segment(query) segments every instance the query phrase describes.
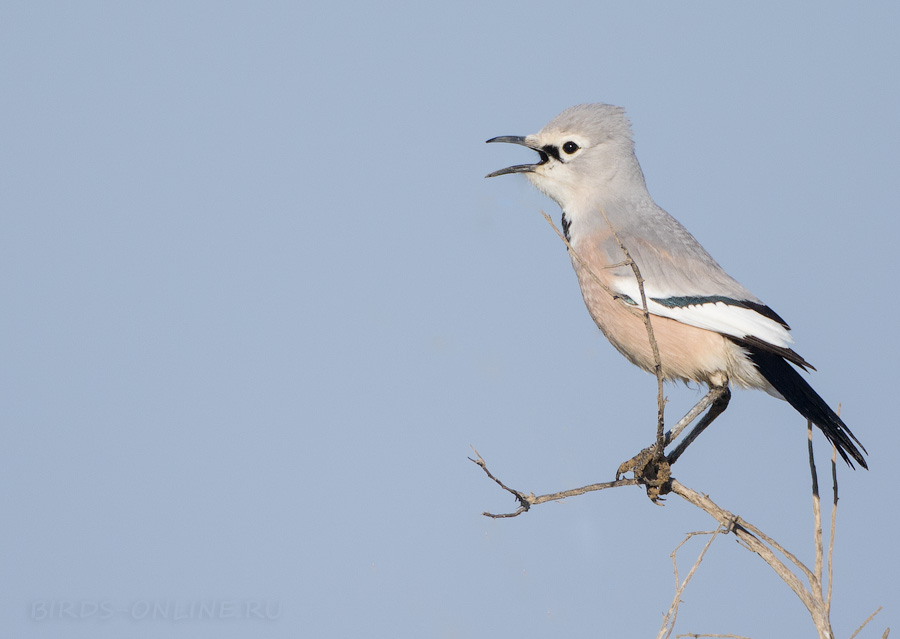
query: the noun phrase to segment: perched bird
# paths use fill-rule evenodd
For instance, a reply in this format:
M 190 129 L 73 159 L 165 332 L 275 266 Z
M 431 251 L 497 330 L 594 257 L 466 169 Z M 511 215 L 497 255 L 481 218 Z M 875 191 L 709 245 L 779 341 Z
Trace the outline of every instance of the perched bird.
M 649 193 L 635 153 L 630 124 L 622 108 L 600 103 L 570 107 L 548 123 L 539 133 L 524 137 L 503 135 L 486 141 L 520 144 L 539 153 L 538 163 L 512 166 L 485 176 L 521 173 L 562 208 L 562 229 L 571 248 L 570 256 L 586 306 L 594 321 L 615 348 L 634 364 L 653 373 L 655 362 L 643 317 L 634 309 L 643 309 L 638 281 L 631 267 L 625 264 L 624 246 L 639 269 L 665 379 L 699 382 L 712 388 L 734 386 L 761 389 L 790 403 L 799 413 L 820 428 L 851 468 L 853 460 L 866 469 L 863 446 L 839 417 L 792 366 L 816 370 L 790 347 L 793 341 L 787 322 L 729 275 L 679 222 L 656 204 Z

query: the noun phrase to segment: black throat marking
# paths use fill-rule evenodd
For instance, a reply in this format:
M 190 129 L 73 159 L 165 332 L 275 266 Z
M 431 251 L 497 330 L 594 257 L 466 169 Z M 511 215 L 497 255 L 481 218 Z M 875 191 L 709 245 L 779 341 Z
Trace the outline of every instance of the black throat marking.
M 561 223 L 564 235 L 567 241 L 567 242 L 571 242 L 570 233 L 570 229 L 571 223 L 563 210 L 561 219 Z

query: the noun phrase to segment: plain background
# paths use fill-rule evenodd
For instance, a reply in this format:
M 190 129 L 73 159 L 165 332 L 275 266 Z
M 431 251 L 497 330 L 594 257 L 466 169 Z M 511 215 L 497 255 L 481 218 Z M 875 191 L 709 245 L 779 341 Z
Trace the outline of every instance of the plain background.
M 487 172 L 533 158 L 526 149 L 484 145 L 489 136 L 534 133 L 559 111 L 579 102 L 603 101 L 627 107 L 650 190 L 657 202 L 687 226 L 727 270 L 792 324 L 798 351 L 819 369 L 810 378 L 869 449 L 870 473 L 841 467 L 833 619 L 838 636 L 846 637 L 880 605 L 885 608 L 861 637 L 898 625 L 897 365 L 900 9 L 896 3 L 563 3 L 6 2 L 0 8 L 0 189 L 3 215 L 0 236 L 0 513 L 0 630 L 7 637 L 654 637 L 675 590 L 669 554 L 689 531 L 712 529 L 711 519 L 675 498 L 656 508 L 635 487 L 544 505 L 519 519 L 490 521 L 480 511 L 508 511 L 516 505 L 466 459 L 474 445 L 501 478 L 524 491 L 549 492 L 610 479 L 617 465 L 653 440 L 656 381 L 627 363 L 601 336 L 584 309 L 564 248 L 539 213 L 560 211 L 518 176 L 483 180 Z M 676 477 L 767 531 L 810 564 L 813 557 L 805 422 L 785 404 L 758 392 L 737 392 L 729 409 L 677 465 Z M 770 569 L 728 537 L 718 538 L 684 596 L 675 632 L 733 633 L 757 638 L 815 636 L 807 612 Z M 703 389 L 667 386 L 670 423 L 702 394 Z M 703 542 L 697 538 L 679 554 L 684 574 Z M 825 493 L 829 451 L 816 435 Z

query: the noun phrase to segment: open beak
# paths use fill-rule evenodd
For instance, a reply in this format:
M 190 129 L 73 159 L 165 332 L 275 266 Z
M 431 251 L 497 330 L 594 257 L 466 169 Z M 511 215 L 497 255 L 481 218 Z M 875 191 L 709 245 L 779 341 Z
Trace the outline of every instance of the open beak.
M 549 160 L 548 156 L 542 149 L 532 146 L 527 142 L 525 137 L 517 136 L 499 136 L 485 141 L 489 143 L 501 142 L 517 144 L 530 148 L 539 153 L 540 159 L 539 163 L 531 164 L 515 165 L 487 174 L 486 178 L 494 177 L 505 174 L 534 172 L 537 167 L 544 164 Z

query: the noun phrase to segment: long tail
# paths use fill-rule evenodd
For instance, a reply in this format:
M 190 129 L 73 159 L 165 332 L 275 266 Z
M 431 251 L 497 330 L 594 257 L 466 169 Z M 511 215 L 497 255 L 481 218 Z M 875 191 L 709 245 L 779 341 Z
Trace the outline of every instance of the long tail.
M 852 468 L 853 464 L 851 458 L 864 468 L 869 469 L 860 449 L 867 453 L 864 447 L 841 419 L 824 401 L 798 372 L 781 356 L 752 346 L 746 347 L 750 358 L 764 377 L 785 399 L 794 408 L 803 416 L 816 425 L 833 444 L 846 463 Z

